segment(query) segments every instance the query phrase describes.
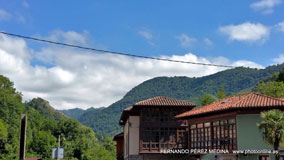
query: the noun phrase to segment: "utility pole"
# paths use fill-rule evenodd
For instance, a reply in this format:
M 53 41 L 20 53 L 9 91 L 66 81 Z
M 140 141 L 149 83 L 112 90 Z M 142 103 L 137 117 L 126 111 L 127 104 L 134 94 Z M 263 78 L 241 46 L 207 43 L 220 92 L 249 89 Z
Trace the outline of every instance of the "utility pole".
M 20 127 L 19 145 L 19 160 L 24 160 L 25 158 L 25 153 L 26 137 L 27 121 L 27 115 L 25 114 L 21 114 Z
M 58 142 L 57 155 L 57 160 L 59 160 L 59 156 L 60 144 L 60 134 L 58 137 Z

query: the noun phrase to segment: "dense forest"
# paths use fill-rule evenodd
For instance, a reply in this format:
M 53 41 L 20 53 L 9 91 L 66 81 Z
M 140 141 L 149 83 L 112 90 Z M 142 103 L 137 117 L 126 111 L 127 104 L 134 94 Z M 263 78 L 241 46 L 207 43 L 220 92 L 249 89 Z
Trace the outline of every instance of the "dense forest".
M 279 72 L 284 65 L 284 64 L 267 67 L 268 68 L 263 69 L 256 69 L 246 68 L 240 67 L 223 71 L 211 75 L 198 78 L 180 77 L 159 77 L 148 80 L 140 84 L 132 89 L 120 100 L 114 103 L 108 107 L 100 110 L 94 110 L 83 114 L 78 119 L 81 123 L 90 127 L 93 128 L 96 133 L 102 133 L 110 135 L 113 135 L 121 131 L 121 128 L 118 123 L 122 110 L 127 107 L 138 101 L 157 96 L 164 96 L 177 99 L 190 101 L 200 106 L 200 97 L 206 94 L 209 94 L 217 96 L 217 92 L 220 88 L 221 84 L 224 87 L 228 95 L 243 92 L 251 91 L 260 81 L 264 80 L 273 75 L 274 72 Z
M 81 124 L 76 120 L 74 120 L 58 112 L 50 106 L 48 102 L 40 98 L 36 98 L 26 103 L 22 103 L 22 96 L 20 92 L 17 92 L 10 80 L 0 74 L 0 160 L 15 160 L 18 156 L 19 132 L 19 128 L 20 116 L 22 113 L 27 114 L 28 119 L 27 126 L 26 149 L 26 157 L 39 157 L 45 160 L 51 159 L 52 148 L 57 147 L 57 137 L 61 135 L 61 145 L 65 150 L 64 155 L 66 160 L 115 160 L 115 147 L 111 137 L 103 137 L 96 135 L 92 129 Z

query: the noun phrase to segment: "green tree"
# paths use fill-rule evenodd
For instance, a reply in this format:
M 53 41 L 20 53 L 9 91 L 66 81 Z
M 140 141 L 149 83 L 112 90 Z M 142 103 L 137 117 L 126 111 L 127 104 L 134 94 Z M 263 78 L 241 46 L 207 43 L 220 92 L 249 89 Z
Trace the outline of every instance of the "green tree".
M 262 121 L 259 125 L 258 123 L 258 127 L 263 136 L 264 139 L 267 144 L 273 146 L 274 150 L 279 151 L 280 142 L 281 143 L 283 143 L 284 133 L 284 115 L 282 111 L 278 110 L 269 110 L 271 111 L 263 112 L 261 114 Z M 279 160 L 279 154 L 276 154 L 275 157 L 276 160 Z
M 210 94 L 206 94 L 200 98 L 200 102 L 202 106 L 209 104 L 217 100 L 218 99 L 214 96 Z
M 43 159 L 49 159 L 51 158 L 52 148 L 55 147 L 56 147 L 56 138 L 48 131 L 38 131 L 34 136 L 33 143 L 31 145 L 31 149 L 32 147 L 33 151 L 42 156 Z
M 94 147 L 88 150 L 86 154 L 86 159 L 89 160 L 114 160 L 116 159 L 115 156 L 114 156 L 108 151 L 103 147 L 101 146 L 97 146 L 95 147 Z
M 0 119 L 0 155 L 2 150 L 3 151 L 5 149 L 5 145 L 7 141 L 8 137 L 8 132 L 6 127 L 3 121 L 3 120 Z
M 13 82 L 11 82 L 8 78 L 1 75 L 0 76 L 0 117 L 3 125 L 1 125 L 2 134 L 6 137 L 2 137 L 2 147 L 0 147 L 0 159 L 16 159 L 17 157 L 18 150 L 19 122 L 20 114 L 25 112 L 25 108 L 22 102 L 21 103 L 22 100 L 21 93 L 17 92 L 15 88 L 13 86 Z M 3 143 L 4 141 L 5 143 L 4 145 Z
M 110 152 L 113 157 L 117 156 L 116 155 L 116 151 L 115 142 L 114 142 L 112 137 L 107 137 L 104 139 L 103 146 L 104 148 Z
M 268 82 L 263 82 L 261 83 L 256 87 L 257 91 L 261 93 L 266 95 L 275 97 L 279 98 L 284 96 L 284 82 L 279 82 L 272 81 Z
M 284 82 L 284 68 L 282 68 L 278 75 L 277 80 L 277 81 Z
M 220 88 L 221 89 L 217 91 L 217 95 L 219 99 L 222 99 L 226 97 L 226 92 L 224 88 L 224 85 L 221 85 Z

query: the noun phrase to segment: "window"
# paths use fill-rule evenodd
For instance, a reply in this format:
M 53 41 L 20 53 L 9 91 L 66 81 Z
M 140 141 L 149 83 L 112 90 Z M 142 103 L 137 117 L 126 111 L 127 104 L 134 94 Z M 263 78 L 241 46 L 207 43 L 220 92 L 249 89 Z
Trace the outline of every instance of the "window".
M 194 149 L 212 149 L 210 148 L 217 149 L 225 149 L 232 150 L 237 148 L 236 141 L 237 136 L 236 135 L 236 128 L 235 119 L 226 119 L 228 120 L 224 120 L 209 122 L 194 124 L 190 125 L 190 137 L 191 145 L 190 147 Z
M 141 118 L 140 129 L 140 151 L 158 151 L 161 149 L 186 148 L 188 148 L 188 131 L 186 130 L 187 126 L 187 121 L 177 121 L 174 116 L 187 110 L 185 109 L 178 109 L 170 107 L 171 108 L 165 108 L 161 109 L 157 108 L 143 108 L 140 113 Z

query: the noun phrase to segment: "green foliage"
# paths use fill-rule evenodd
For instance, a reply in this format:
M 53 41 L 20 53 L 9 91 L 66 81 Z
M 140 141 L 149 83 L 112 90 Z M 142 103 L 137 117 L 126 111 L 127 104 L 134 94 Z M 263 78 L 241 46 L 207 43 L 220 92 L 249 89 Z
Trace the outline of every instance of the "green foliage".
M 36 109 L 43 117 L 44 118 L 46 119 L 55 121 L 60 120 L 67 117 L 63 114 L 58 112 L 51 106 L 50 106 L 49 102 L 41 98 L 35 98 L 30 101 L 31 102 L 26 103 L 26 105 L 27 107 Z
M 284 115 L 282 111 L 278 110 L 269 110 L 271 111 L 263 112 L 261 113 L 261 117 L 263 120 L 259 125 L 258 123 L 258 127 L 263 136 L 264 139 L 267 144 L 273 146 L 274 148 L 274 150 L 279 150 L 280 143 L 283 143 L 284 141 Z
M 260 83 L 257 87 L 257 91 L 263 94 L 275 97 L 278 97 L 279 98 L 284 96 L 284 82 L 279 82 L 272 81 L 268 82 L 264 82 Z
M 279 73 L 277 77 L 277 81 L 284 82 L 284 68 L 282 68 L 282 69 Z
M 18 130 L 19 126 L 20 116 L 21 113 L 24 113 L 25 109 L 25 108 L 21 101 L 22 100 L 21 93 L 17 92 L 15 88 L 13 88 L 13 83 L 7 78 L 1 75 L 0 76 L 0 123 L 1 133 L 3 136 L 0 141 L 1 145 L 0 150 L 0 159 L 16 159 L 17 157 L 18 145 L 18 138 L 19 134 Z
M 7 141 L 8 137 L 8 133 L 7 128 L 4 123 L 3 120 L 0 119 L 0 151 L 4 149 L 5 149 L 5 144 Z M 1 155 L 1 151 L 0 153 Z
M 221 85 L 220 88 L 221 89 L 217 91 L 217 95 L 219 99 L 222 99 L 226 97 L 226 92 L 224 88 L 224 85 Z
M 198 78 L 178 77 L 159 77 L 148 80 L 140 84 L 132 89 L 120 100 L 114 103 L 108 107 L 101 110 L 96 110 L 85 113 L 79 118 L 78 117 L 79 122 L 92 128 L 95 132 L 100 134 L 104 133 L 109 135 L 113 135 L 117 133 L 121 132 L 121 128 L 118 123 L 122 110 L 136 102 L 153 97 L 158 96 L 164 96 L 177 99 L 184 100 L 188 100 L 188 97 L 190 97 L 189 101 L 190 101 L 198 105 L 200 104 L 200 97 L 207 94 L 217 95 L 217 90 L 219 90 L 219 86 L 222 84 L 226 90 L 227 94 L 236 93 L 240 91 L 249 91 L 259 83 L 263 78 L 271 76 L 274 72 L 278 72 L 282 69 L 284 65 L 277 65 L 261 69 L 257 69 L 243 68 L 241 67 L 220 72 L 211 75 Z
M 63 110 L 57 110 L 57 111 L 62 113 L 71 118 L 74 119 L 78 120 L 82 115 L 88 112 L 94 111 L 96 110 L 100 110 L 104 109 L 104 107 L 96 108 L 90 107 L 92 108 L 87 108 L 89 109 L 85 110 L 78 108 Z
M 38 131 L 34 136 L 33 141 L 31 145 L 31 149 L 36 153 L 39 155 L 41 155 L 42 159 L 49 159 L 51 158 L 52 148 L 56 146 L 56 138 L 52 135 L 50 131 Z
M 114 160 L 114 152 L 113 150 L 114 146 L 113 142 L 109 142 L 108 138 L 102 142 L 109 145 L 100 144 L 97 139 L 95 134 L 91 128 L 84 126 L 77 121 L 69 118 L 53 109 L 48 102 L 40 98 L 34 99 L 27 103 L 23 104 L 21 94 L 13 87 L 13 83 L 7 78 L 0 75 L 0 160 L 12 160 L 17 159 L 19 139 L 19 125 L 21 112 L 28 115 L 27 130 L 26 141 L 27 139 L 26 148 L 26 157 L 40 157 L 43 159 L 51 159 L 52 148 L 57 147 L 57 143 L 56 143 L 58 135 L 61 135 L 61 145 L 65 150 L 65 159 L 68 160 L 74 159 L 81 160 L 93 160 L 93 159 L 88 152 L 92 151 L 91 154 L 98 155 L 103 159 Z M 105 154 L 93 152 L 94 151 L 101 151 Z
M 112 154 L 106 149 L 105 148 L 100 146 L 95 146 L 97 147 L 92 148 L 87 151 L 85 159 L 86 157 L 86 159 L 99 160 L 114 160 L 116 157 Z
M 200 98 L 200 102 L 202 106 L 215 102 L 217 99 L 216 97 L 210 94 L 206 94 Z

